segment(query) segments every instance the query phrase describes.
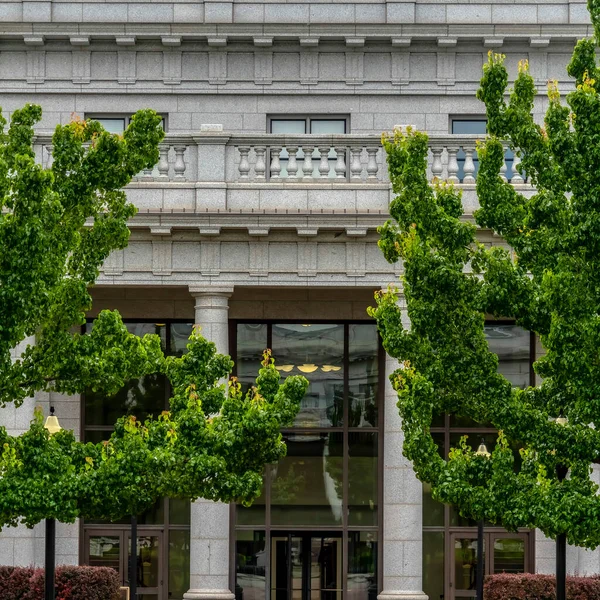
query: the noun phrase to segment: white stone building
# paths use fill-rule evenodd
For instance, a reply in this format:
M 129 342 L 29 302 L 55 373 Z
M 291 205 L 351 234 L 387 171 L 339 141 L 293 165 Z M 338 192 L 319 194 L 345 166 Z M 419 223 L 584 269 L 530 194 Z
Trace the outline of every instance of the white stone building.
M 287 432 L 288 458 L 266 471 L 264 493 L 251 510 L 205 502 L 189 504 L 167 500 L 140 519 L 140 582 L 145 600 L 217 599 L 260 600 L 414 600 L 458 600 L 473 596 L 475 571 L 474 528 L 449 508 L 433 503 L 401 454 L 402 435 L 393 392 L 385 382 L 394 362 L 385 358 L 365 310 L 373 301 L 373 293 L 399 276 L 378 251 L 376 227 L 385 220 L 390 193 L 379 135 L 397 125 L 413 125 L 431 135 L 431 174 L 462 185 L 467 216 L 475 209 L 473 140 L 485 130 L 484 108 L 474 97 L 488 49 L 506 54 L 509 71 L 514 77 L 519 59 L 527 58 L 541 92 L 549 78 L 557 78 L 563 93 L 571 87 L 564 70 L 576 39 L 592 33 L 584 0 L 454 0 L 280 0 L 36 1 L 6 0 L 0 4 L 0 102 L 6 114 L 27 102 L 41 103 L 44 113 L 36 145 L 40 161 L 50 162 L 52 127 L 76 116 L 100 119 L 111 131 L 121 131 L 134 111 L 150 106 L 163 115 L 166 136 L 158 165 L 127 187 L 130 199 L 139 207 L 128 248 L 111 256 L 94 291 L 94 311 L 117 307 L 136 332 L 159 331 L 169 352 L 179 351 L 195 321 L 222 352 L 233 354 L 241 380 L 250 381 L 263 347 L 271 346 L 284 372 L 305 374 L 312 382 L 295 427 Z M 41 397 L 17 410 L 2 409 L 0 418 L 13 434 L 27 429 L 34 404 L 55 405 L 61 424 L 87 440 L 101 440 L 124 410 L 143 416 L 163 409 L 169 394 L 164 383 L 158 379 L 134 383 L 116 398 Z M 127 522 L 122 524 L 84 523 L 58 526 L 58 563 L 111 564 L 126 582 Z M 486 571 L 508 570 L 553 571 L 553 545 L 532 531 L 512 534 L 489 528 L 486 534 Z M 535 348 L 530 337 L 509 323 L 489 323 L 489 340 L 501 357 L 501 367 L 518 386 L 529 383 Z M 43 528 L 6 530 L 0 536 L 0 561 L 5 564 L 42 564 Z M 445 418 L 436 431 L 443 451 L 464 432 L 493 437 L 493 433 Z M 572 549 L 570 571 L 600 572 L 599 555 Z M 508 154 L 506 175 L 516 185 L 526 187 Z M 543 93 L 535 105 L 540 120 L 547 105 Z M 480 237 L 489 244 L 501 242 L 483 230 Z

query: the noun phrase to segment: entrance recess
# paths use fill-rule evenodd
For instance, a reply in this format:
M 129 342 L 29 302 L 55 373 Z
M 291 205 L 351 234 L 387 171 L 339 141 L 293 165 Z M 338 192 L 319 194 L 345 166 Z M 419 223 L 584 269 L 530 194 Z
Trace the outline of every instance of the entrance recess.
M 270 576 L 271 600 L 342 600 L 342 582 L 343 562 L 341 533 L 274 533 L 271 538 L 271 571 Z
M 485 574 L 510 573 L 521 573 L 529 571 L 529 555 L 527 551 L 528 533 L 491 532 L 484 534 L 484 560 Z M 477 573 L 477 533 L 451 533 L 450 600 L 464 600 L 476 597 L 475 589 Z

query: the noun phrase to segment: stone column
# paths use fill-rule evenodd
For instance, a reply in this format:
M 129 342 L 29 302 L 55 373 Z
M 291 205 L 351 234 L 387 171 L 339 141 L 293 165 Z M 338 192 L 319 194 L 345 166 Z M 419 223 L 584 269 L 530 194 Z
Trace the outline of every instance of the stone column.
M 229 505 L 200 499 L 191 504 L 190 559 L 190 589 L 183 597 L 187 600 L 234 600 L 234 595 L 229 588 Z M 201 325 L 203 336 L 216 344 L 218 352 L 228 354 L 228 301 L 234 287 L 212 287 L 190 286 L 190 292 L 195 298 L 195 323 Z
M 396 404 L 397 396 L 389 381 L 389 375 L 398 368 L 398 361 L 386 355 L 384 411 L 383 528 L 383 590 L 377 600 L 428 600 L 422 589 L 422 485 L 415 475 L 410 462 L 402 455 L 403 435 L 401 428 L 401 421 Z

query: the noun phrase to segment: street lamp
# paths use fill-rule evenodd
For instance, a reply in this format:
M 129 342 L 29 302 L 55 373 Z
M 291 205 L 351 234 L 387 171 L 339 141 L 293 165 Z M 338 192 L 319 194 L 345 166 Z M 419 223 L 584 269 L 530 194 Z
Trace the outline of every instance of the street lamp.
M 45 600 L 55 600 L 55 550 L 56 522 L 54 518 L 46 518 L 45 524 Z M 55 409 L 52 405 L 50 408 L 50 414 L 47 418 L 44 427 L 48 431 L 50 435 L 57 433 L 62 429 L 57 418 L 54 413 Z
M 484 549 L 484 542 L 483 538 L 484 532 L 484 521 L 482 517 L 478 522 L 477 549 L 477 561 L 476 584 L 476 600 L 483 600 L 484 568 L 484 559 L 483 555 Z M 483 438 L 475 454 L 487 459 L 491 456 Z
M 556 600 L 566 600 L 566 533 L 559 533 L 556 538 Z M 556 473 L 558 481 L 562 482 L 566 477 L 568 470 L 568 466 L 560 464 L 556 466 Z M 566 426 L 569 420 L 561 413 L 555 421 L 557 425 Z

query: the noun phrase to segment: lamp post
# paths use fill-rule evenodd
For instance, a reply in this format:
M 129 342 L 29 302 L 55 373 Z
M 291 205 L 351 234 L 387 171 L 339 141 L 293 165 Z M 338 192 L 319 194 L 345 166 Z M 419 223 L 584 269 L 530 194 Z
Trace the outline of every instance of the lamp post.
M 477 561 L 476 584 L 476 600 L 483 600 L 484 568 L 484 542 L 483 538 L 484 534 L 484 521 L 482 517 L 478 522 L 477 549 Z M 483 438 L 475 454 L 489 460 L 490 454 Z
M 55 550 L 56 522 L 54 518 L 46 518 L 45 524 L 45 600 L 55 600 Z M 62 430 L 57 417 L 54 414 L 55 409 L 52 405 L 50 408 L 50 414 L 47 418 L 44 427 L 48 432 L 52 435 Z
M 556 600 L 566 600 L 566 533 L 559 533 L 556 538 Z M 566 477 L 568 470 L 568 466 L 560 464 L 556 466 L 556 473 L 558 481 L 562 482 Z M 555 421 L 557 425 L 566 426 L 569 420 L 561 414 Z

